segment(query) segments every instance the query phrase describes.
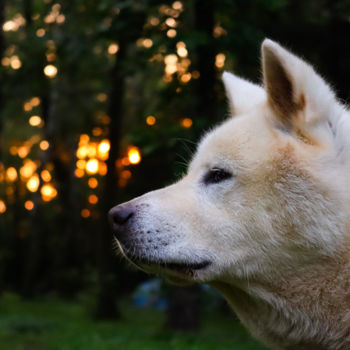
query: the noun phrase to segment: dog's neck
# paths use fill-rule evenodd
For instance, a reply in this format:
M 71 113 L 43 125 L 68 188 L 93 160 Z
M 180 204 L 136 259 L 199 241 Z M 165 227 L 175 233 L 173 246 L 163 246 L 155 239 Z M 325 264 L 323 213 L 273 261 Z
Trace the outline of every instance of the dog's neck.
M 254 278 L 250 280 L 227 283 L 215 282 L 211 284 L 223 294 L 232 308 L 237 314 L 241 320 L 252 333 L 274 349 L 308 350 L 315 349 L 350 349 L 350 335 L 346 344 L 341 343 L 350 330 L 350 266 L 341 259 L 324 259 L 297 271 L 286 275 L 262 280 Z M 327 333 L 327 341 L 320 336 Z M 333 333 L 332 339 L 328 336 Z

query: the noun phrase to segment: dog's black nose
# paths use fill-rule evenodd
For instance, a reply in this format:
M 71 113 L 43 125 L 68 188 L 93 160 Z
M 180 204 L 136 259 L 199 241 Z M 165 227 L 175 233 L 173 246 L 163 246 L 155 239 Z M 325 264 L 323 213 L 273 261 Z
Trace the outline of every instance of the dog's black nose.
M 110 221 L 111 221 L 113 225 L 117 225 L 120 226 L 126 224 L 129 219 L 134 215 L 134 211 L 132 207 L 132 206 L 119 205 L 117 206 L 112 208 L 109 212 Z

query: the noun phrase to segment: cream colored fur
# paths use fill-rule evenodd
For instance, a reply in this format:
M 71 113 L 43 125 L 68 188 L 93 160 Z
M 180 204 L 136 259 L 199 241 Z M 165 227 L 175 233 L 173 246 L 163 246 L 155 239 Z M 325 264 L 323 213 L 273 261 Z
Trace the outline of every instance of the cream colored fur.
M 274 349 L 313 350 L 341 350 L 350 349 L 350 115 L 337 100 L 329 87 L 309 65 L 272 41 L 266 40 L 262 43 L 263 88 L 225 72 L 223 78 L 233 117 L 208 134 L 203 138 L 184 178 L 174 185 L 146 194 L 123 205 L 135 208 L 134 216 L 128 225 L 128 241 L 119 244 L 127 257 L 149 272 L 158 273 L 175 282 L 208 282 L 220 291 L 252 334 Z M 189 272 L 168 268 L 161 263 L 190 263 L 209 261 L 209 266 Z M 206 184 L 203 179 L 212 168 L 219 168 L 231 173 L 232 177 L 216 183 Z

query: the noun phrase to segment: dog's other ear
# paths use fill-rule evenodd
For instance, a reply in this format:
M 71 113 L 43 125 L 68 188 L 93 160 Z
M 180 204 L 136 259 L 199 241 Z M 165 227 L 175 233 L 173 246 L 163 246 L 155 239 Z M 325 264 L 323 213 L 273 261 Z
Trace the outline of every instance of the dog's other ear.
M 229 102 L 230 110 L 232 116 L 242 114 L 253 108 L 260 104 L 266 100 L 266 94 L 263 88 L 246 80 L 240 78 L 229 72 L 223 72 L 222 78 L 225 88 L 227 97 Z
M 315 124 L 327 120 L 333 115 L 335 110 L 339 107 L 333 92 L 320 76 L 316 74 L 312 67 L 302 60 L 289 52 L 276 43 L 266 38 L 262 45 L 262 58 L 264 85 L 267 95 L 267 102 L 274 112 L 278 120 L 283 124 L 285 128 L 290 128 L 298 124 L 298 127 Z

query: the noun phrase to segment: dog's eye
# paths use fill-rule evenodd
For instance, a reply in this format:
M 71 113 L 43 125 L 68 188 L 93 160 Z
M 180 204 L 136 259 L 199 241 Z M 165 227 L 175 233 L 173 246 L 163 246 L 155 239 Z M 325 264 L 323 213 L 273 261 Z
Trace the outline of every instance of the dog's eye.
M 232 178 L 232 174 L 229 172 L 223 169 L 217 168 L 212 168 L 205 174 L 203 182 L 208 185 L 209 184 L 213 184 L 221 182 L 230 178 Z

